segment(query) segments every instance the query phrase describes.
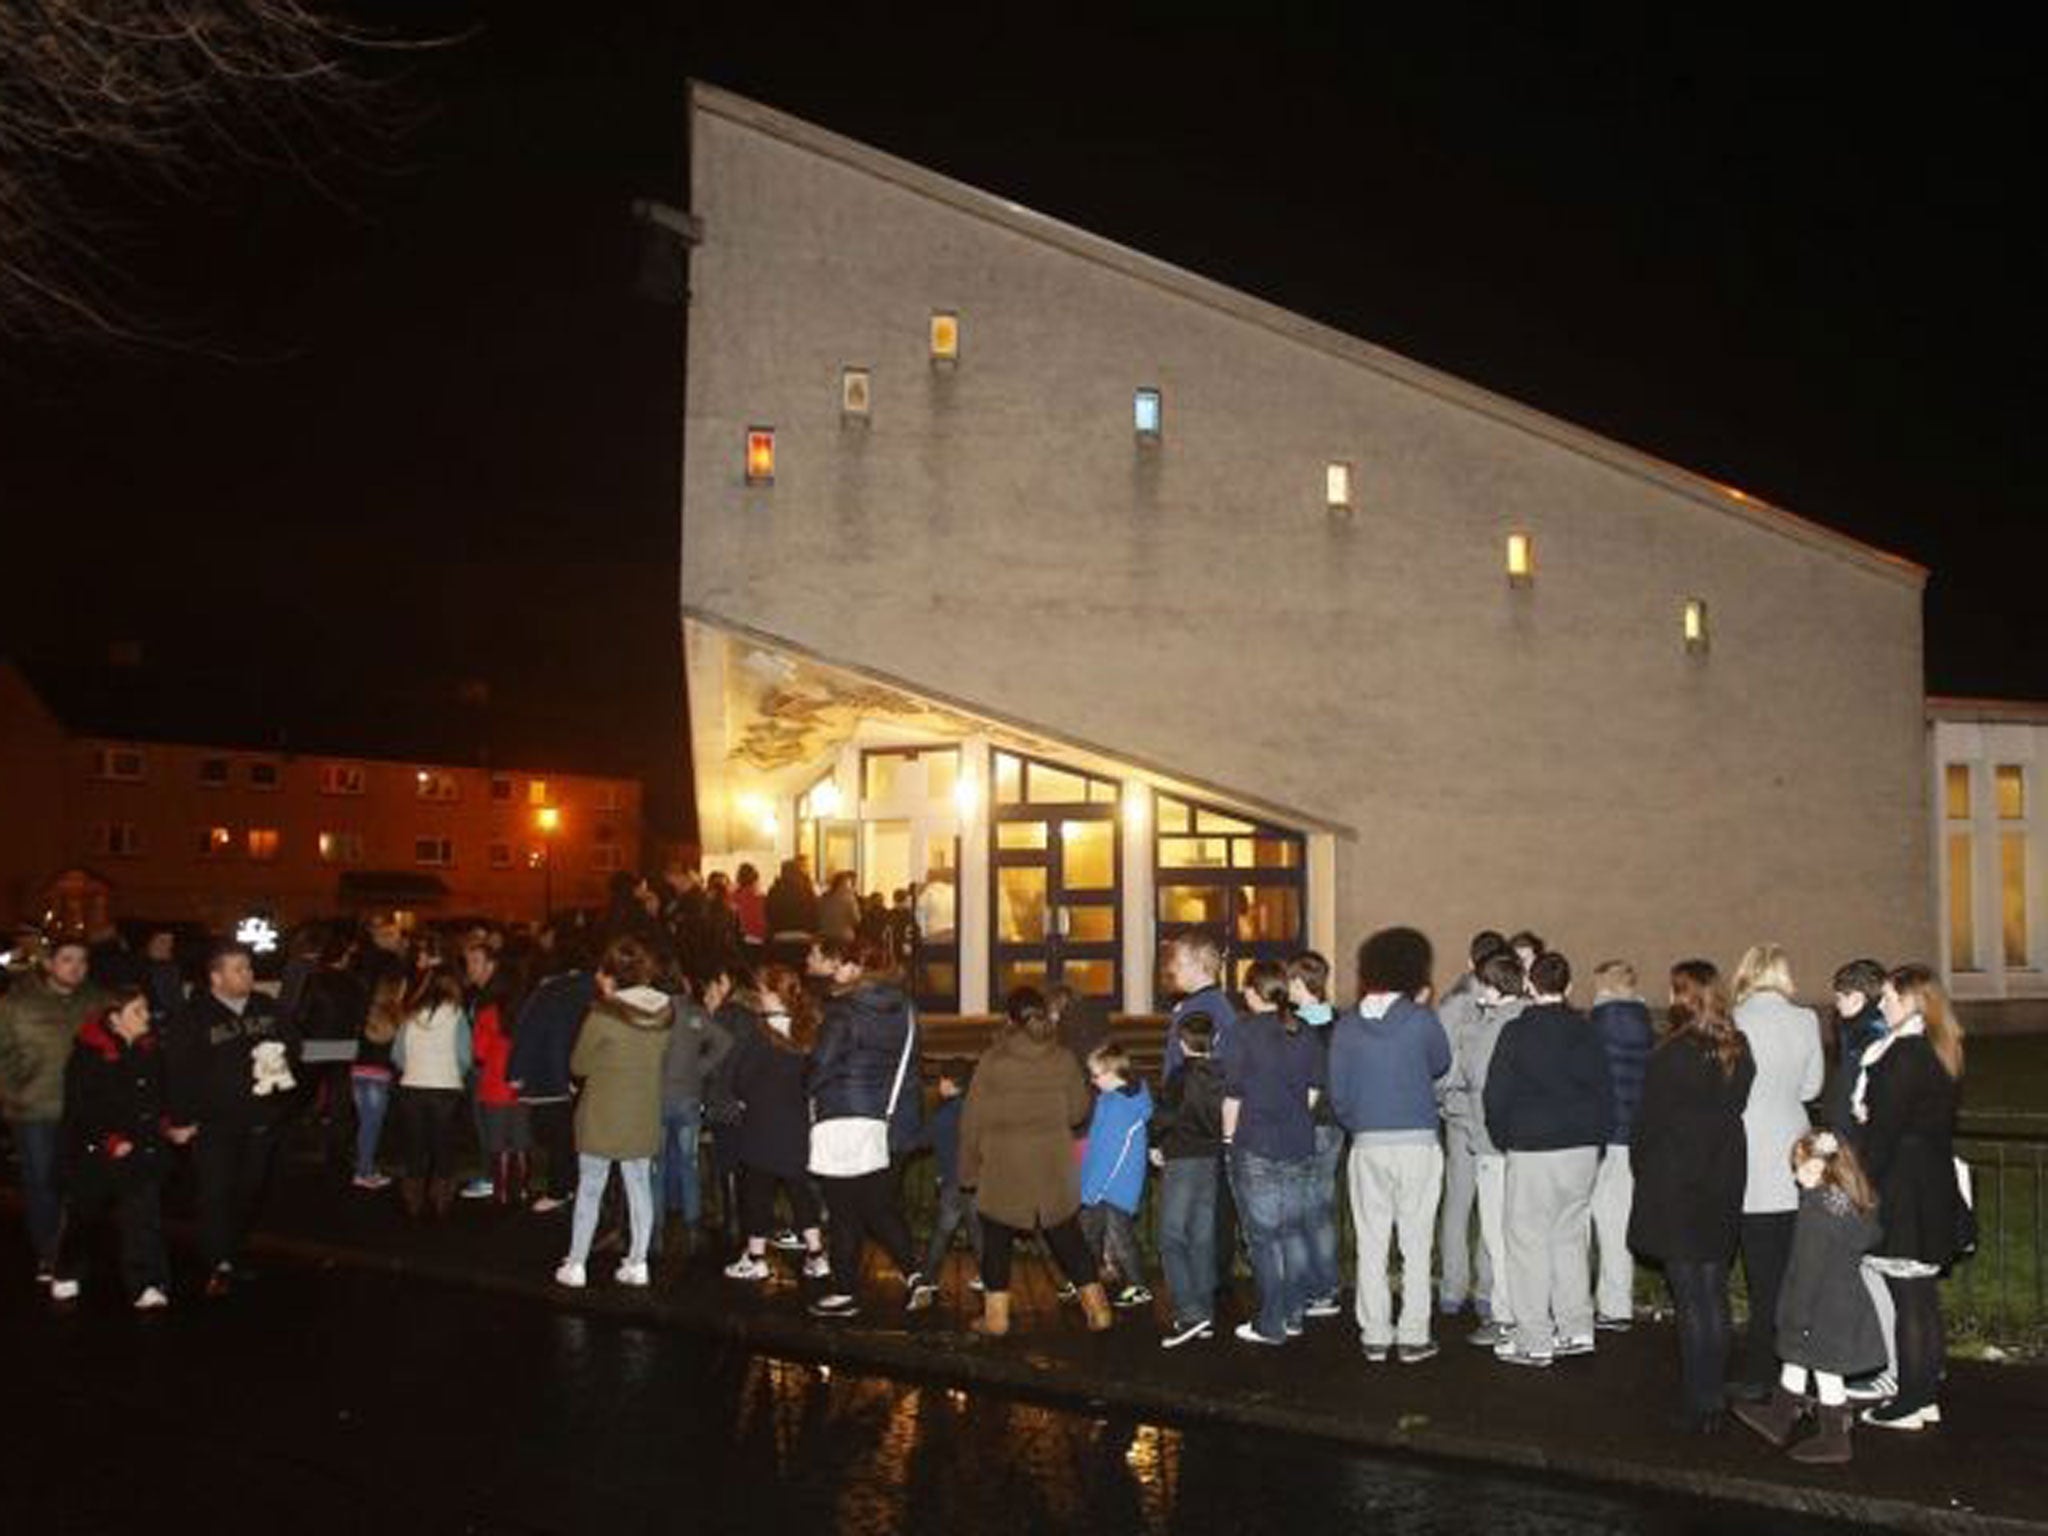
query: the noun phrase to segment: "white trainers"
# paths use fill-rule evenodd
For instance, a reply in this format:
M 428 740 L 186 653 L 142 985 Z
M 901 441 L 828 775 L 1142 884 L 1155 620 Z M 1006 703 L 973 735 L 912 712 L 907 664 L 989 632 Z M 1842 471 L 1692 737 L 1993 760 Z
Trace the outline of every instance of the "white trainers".
M 819 1280 L 829 1278 L 831 1274 L 829 1259 L 826 1255 L 820 1253 L 806 1256 L 803 1265 L 803 1274 L 806 1279 Z
M 138 1294 L 133 1303 L 135 1310 L 142 1311 L 160 1310 L 169 1307 L 169 1299 L 164 1290 L 154 1285 L 145 1288 Z
M 584 1288 L 587 1283 L 586 1269 L 584 1264 L 565 1260 L 556 1270 L 554 1276 L 556 1283 L 568 1288 Z
M 645 1262 L 633 1262 L 629 1260 L 620 1263 L 614 1274 L 615 1281 L 621 1285 L 644 1288 L 650 1284 L 650 1274 L 649 1265 Z
M 766 1281 L 772 1272 L 764 1257 L 745 1254 L 723 1268 L 723 1273 L 727 1278 L 739 1281 L 755 1282 Z
M 74 1278 L 55 1278 L 50 1282 L 49 1291 L 51 1299 L 57 1301 L 73 1301 L 80 1295 L 80 1283 Z

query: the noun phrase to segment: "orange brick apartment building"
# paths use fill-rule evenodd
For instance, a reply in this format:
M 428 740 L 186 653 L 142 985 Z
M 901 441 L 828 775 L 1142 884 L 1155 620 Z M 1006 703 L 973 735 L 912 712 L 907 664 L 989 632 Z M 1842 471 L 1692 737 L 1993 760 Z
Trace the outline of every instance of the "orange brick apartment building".
M 538 920 L 546 907 L 602 905 L 611 873 L 641 867 L 642 788 L 637 779 L 119 738 L 72 728 L 13 664 L 0 662 L 0 923 L 54 922 L 70 927 L 135 918 L 203 923 L 218 930 L 257 912 L 283 925 L 332 914 L 395 910 L 419 917 L 476 916 L 509 921 Z

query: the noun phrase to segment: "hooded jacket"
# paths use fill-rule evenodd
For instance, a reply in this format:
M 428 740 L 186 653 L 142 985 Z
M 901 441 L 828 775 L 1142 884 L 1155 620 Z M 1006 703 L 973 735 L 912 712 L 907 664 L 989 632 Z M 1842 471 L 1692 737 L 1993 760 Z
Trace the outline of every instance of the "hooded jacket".
M 1342 1014 L 1331 1029 L 1328 1067 L 1329 1094 L 1338 1122 L 1353 1134 L 1374 1142 L 1435 1141 L 1439 1119 L 1436 1082 L 1451 1071 L 1452 1054 L 1448 1036 L 1433 1008 L 1398 995 L 1378 1015 L 1368 1015 L 1365 1003 Z
M 888 1119 L 891 1155 L 911 1150 L 917 1143 L 921 1117 L 918 1028 L 908 996 L 892 982 L 866 981 L 828 998 L 811 1063 L 810 1092 L 815 1123 L 841 1118 Z M 889 1108 L 892 1092 L 896 1101 L 893 1115 Z
M 595 1002 L 582 1024 L 571 1058 L 571 1074 L 584 1080 L 575 1115 L 576 1146 L 580 1155 L 623 1161 L 645 1160 L 657 1154 L 661 1142 L 662 1067 L 675 1012 L 670 998 L 656 988 L 643 986 L 622 989 Z
M 1134 1215 L 1142 1199 L 1148 1152 L 1147 1127 L 1153 1108 L 1150 1092 L 1141 1080 L 1097 1095 L 1080 1172 L 1081 1205 L 1107 1204 Z
M 1504 1153 L 1537 1152 L 1604 1146 L 1611 1135 L 1613 1116 L 1611 1075 L 1603 1042 L 1586 1017 L 1562 1002 L 1533 1002 L 1502 1030 L 1490 1062 L 1482 1099 L 1490 1138 Z
M 106 996 L 88 982 L 68 993 L 59 991 L 39 975 L 18 980 L 0 1001 L 0 1109 L 10 1121 L 54 1123 L 63 1118 L 65 1068 L 82 1024 L 106 1004 Z
M 571 970 L 548 977 L 529 995 L 518 1015 L 506 1077 L 517 1085 L 521 1102 L 558 1102 L 571 1096 L 571 1058 L 579 1030 L 596 997 L 595 978 L 587 971 Z

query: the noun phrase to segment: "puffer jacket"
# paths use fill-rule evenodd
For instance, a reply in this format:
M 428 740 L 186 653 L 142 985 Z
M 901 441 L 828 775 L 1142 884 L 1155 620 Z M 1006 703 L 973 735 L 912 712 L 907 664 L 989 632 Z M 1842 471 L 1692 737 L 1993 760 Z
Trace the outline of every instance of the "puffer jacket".
M 0 1110 L 10 1120 L 33 1123 L 58 1123 L 63 1117 L 65 1070 L 81 1025 L 106 1007 L 106 997 L 88 983 L 66 994 L 39 977 L 20 979 L 0 1000 Z
M 914 1011 L 906 994 L 892 982 L 866 981 L 828 998 L 811 1064 L 809 1086 L 814 1123 L 841 1118 L 888 1119 L 891 1155 L 911 1150 L 917 1144 L 921 1120 L 918 1029 Z M 892 1091 L 897 1099 L 893 1115 L 889 1108 Z

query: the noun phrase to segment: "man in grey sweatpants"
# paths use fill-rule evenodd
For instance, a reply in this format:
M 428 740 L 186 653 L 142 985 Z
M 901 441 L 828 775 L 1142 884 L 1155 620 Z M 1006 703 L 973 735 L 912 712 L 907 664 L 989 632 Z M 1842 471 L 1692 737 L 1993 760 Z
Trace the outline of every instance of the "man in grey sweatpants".
M 1480 1108 L 1472 1085 L 1456 1065 L 1438 1084 L 1443 1131 L 1444 1174 L 1439 1233 L 1438 1309 L 1447 1316 L 1461 1312 L 1470 1299 L 1483 1325 L 1491 1320 L 1492 1268 L 1485 1241 L 1474 1242 L 1477 1189 L 1475 1142 L 1483 1137 Z M 1484 1023 L 1479 1000 L 1478 967 L 1495 952 L 1509 952 L 1504 936 L 1485 930 L 1473 938 L 1469 951 L 1473 970 L 1460 978 L 1444 995 L 1437 1009 L 1456 1062 L 1467 1058 Z
M 1604 1047 L 1588 1020 L 1565 1002 L 1571 979 L 1570 963 L 1556 952 L 1539 956 L 1530 968 L 1531 1003 L 1502 1032 L 1488 1068 L 1483 1100 L 1489 1132 L 1505 1154 L 1505 1222 L 1509 1294 L 1513 1297 L 1516 1330 L 1496 1350 L 1496 1357 L 1508 1364 L 1546 1367 L 1556 1358 L 1594 1352 L 1594 1306 L 1588 1257 L 1590 1199 L 1613 1118 L 1611 1081 Z

